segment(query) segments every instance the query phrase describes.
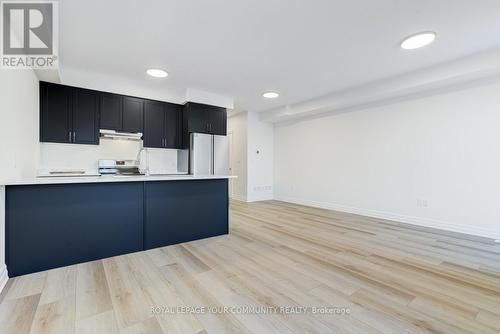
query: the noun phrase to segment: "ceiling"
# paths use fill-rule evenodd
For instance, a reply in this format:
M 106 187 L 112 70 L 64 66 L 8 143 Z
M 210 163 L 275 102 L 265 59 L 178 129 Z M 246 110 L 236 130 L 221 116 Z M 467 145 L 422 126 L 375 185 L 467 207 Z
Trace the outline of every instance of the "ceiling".
M 187 87 L 235 98 L 235 109 L 261 112 L 296 103 L 364 84 L 397 76 L 500 46 L 500 0 L 426 0 L 412 1 L 390 0 L 264 0 L 243 1 L 225 0 L 198 1 L 192 0 L 105 0 L 65 0 L 60 2 L 60 71 L 62 82 L 121 92 L 135 92 L 139 95 L 178 102 L 183 100 Z M 423 30 L 435 30 L 438 35 L 436 42 L 426 48 L 410 51 L 400 49 L 399 44 L 404 37 Z M 146 76 L 145 70 L 150 67 L 165 68 L 170 73 L 167 79 L 157 79 Z M 282 96 L 273 100 L 264 99 L 260 94 L 269 90 L 278 91 Z

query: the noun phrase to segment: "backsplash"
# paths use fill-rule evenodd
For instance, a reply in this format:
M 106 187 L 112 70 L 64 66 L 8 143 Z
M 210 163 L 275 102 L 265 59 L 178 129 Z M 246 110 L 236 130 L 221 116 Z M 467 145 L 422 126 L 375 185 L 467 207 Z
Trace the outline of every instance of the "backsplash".
M 142 157 L 148 165 L 149 170 L 165 173 L 175 173 L 179 171 L 183 171 L 183 163 L 178 164 L 178 155 L 182 159 L 187 158 L 186 154 L 181 150 L 155 149 L 147 148 L 143 150 L 142 141 L 117 140 L 101 138 L 100 145 L 81 145 L 50 143 L 40 143 L 40 158 L 38 171 L 41 172 L 57 169 L 80 169 L 92 173 L 97 171 L 99 159 L 126 160 L 138 160 L 140 152 Z

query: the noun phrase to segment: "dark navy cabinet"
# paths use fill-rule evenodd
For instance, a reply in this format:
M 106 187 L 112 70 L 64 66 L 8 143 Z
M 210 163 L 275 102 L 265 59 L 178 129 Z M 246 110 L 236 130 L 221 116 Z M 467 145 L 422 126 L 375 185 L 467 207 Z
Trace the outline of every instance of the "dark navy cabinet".
M 73 127 L 72 142 L 76 144 L 90 144 L 95 145 L 99 144 L 99 101 L 98 94 L 94 91 L 78 88 L 74 88 L 72 91 L 72 99 L 73 113 L 72 111 Z
M 11 277 L 108 257 L 205 238 L 228 233 L 228 179 L 208 180 L 151 181 L 147 182 L 121 182 L 39 185 L 24 185 L 6 186 L 6 259 L 9 276 Z
M 187 102 L 183 108 L 183 148 L 187 149 L 189 144 L 189 133 L 203 133 L 217 135 L 227 135 L 227 111 L 225 108 L 214 106 L 191 102 Z
M 185 103 L 184 109 L 185 125 L 188 133 L 204 133 L 218 135 L 227 135 L 227 112 L 225 108 L 214 106 L 191 102 Z
M 176 104 L 156 101 L 146 101 L 144 105 L 144 147 L 177 149 L 181 147 L 182 136 L 181 135 L 182 129 L 181 116 L 181 106 Z
M 72 133 L 71 92 L 69 88 L 65 86 L 49 84 L 50 83 L 40 82 L 40 142 L 49 142 L 70 143 L 72 139 Z
M 100 109 L 101 113 L 100 118 L 100 128 L 102 129 L 120 131 L 122 130 L 122 99 L 120 95 L 108 93 L 101 93 L 100 98 Z
M 143 250 L 143 183 L 139 182 L 121 183 L 75 184 L 19 186 L 7 186 L 6 191 L 6 247 L 8 272 L 11 277 L 44 270 L 103 258 Z
M 100 93 L 100 110 L 101 114 L 100 129 L 120 131 L 121 132 L 130 132 L 132 133 L 143 132 L 144 128 L 143 124 L 144 106 L 144 100 L 139 98 L 125 96 L 109 93 Z
M 228 183 L 226 179 L 214 180 L 173 181 L 167 182 L 145 182 L 145 208 L 144 247 L 148 249 L 200 239 L 228 233 Z
M 40 82 L 40 142 L 47 142 L 99 145 L 99 129 L 135 133 L 140 132 L 144 134 L 145 147 L 167 148 L 176 149 L 183 148 L 183 140 L 182 105 L 92 90 L 45 82 Z M 214 125 L 223 123 L 216 122 L 215 118 L 211 121 Z M 207 122 L 204 126 L 209 129 L 211 123 Z
M 180 105 L 169 103 L 164 103 L 165 113 L 165 148 L 173 148 L 178 149 L 182 148 L 182 106 Z
M 99 125 L 99 109 L 98 96 L 95 91 L 43 82 L 40 82 L 40 142 L 49 142 L 83 144 L 88 144 L 97 145 L 99 142 L 98 123 Z
M 127 132 L 143 132 L 143 112 L 144 100 L 139 98 L 127 97 L 123 97 L 122 108 L 122 131 Z

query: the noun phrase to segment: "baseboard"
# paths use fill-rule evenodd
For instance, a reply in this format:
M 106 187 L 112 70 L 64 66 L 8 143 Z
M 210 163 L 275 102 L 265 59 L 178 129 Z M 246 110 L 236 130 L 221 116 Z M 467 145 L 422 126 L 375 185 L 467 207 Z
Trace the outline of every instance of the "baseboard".
M 275 197 L 271 194 L 266 194 L 259 196 L 255 196 L 247 197 L 247 202 L 252 202 L 267 201 L 275 199 L 273 198 Z
M 400 222 L 419 226 L 438 229 L 447 231 L 460 233 L 492 239 L 500 239 L 500 231 L 490 230 L 475 226 L 451 223 L 446 221 L 403 215 L 394 213 L 375 210 L 352 207 L 343 205 L 336 203 L 331 203 L 307 200 L 297 198 L 282 196 L 275 196 L 276 200 L 320 208 L 355 214 L 381 219 Z
M 230 197 L 230 199 L 244 202 L 247 202 L 247 200 L 246 196 L 239 195 L 233 194 Z
M 231 195 L 230 199 L 245 202 L 253 202 L 264 201 L 273 200 L 275 196 L 271 195 L 253 196 L 252 197 L 239 195 Z
M 4 264 L 0 270 L 0 292 L 2 291 L 6 284 L 8 280 L 8 273 L 6 265 Z

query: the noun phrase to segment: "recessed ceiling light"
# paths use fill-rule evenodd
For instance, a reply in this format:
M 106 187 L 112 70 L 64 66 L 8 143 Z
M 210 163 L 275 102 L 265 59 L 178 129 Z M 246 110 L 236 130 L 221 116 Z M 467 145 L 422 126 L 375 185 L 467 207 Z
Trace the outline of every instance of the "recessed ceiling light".
M 279 94 L 275 92 L 265 92 L 264 94 L 263 92 L 263 97 L 273 99 L 271 98 L 275 98 L 279 97 Z
M 421 32 L 407 37 L 402 41 L 401 46 L 404 49 L 408 50 L 420 48 L 428 45 L 434 41 L 436 37 L 436 33 L 431 31 L 427 31 L 425 32 Z
M 164 78 L 168 76 L 168 73 L 165 71 L 161 69 L 151 68 L 146 71 L 149 76 L 160 78 Z

